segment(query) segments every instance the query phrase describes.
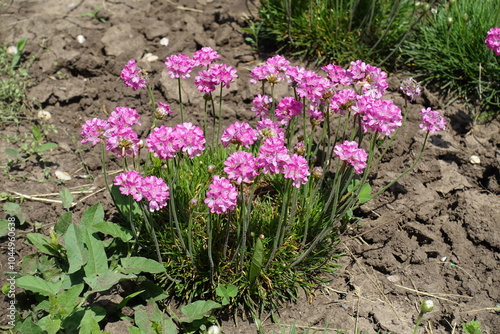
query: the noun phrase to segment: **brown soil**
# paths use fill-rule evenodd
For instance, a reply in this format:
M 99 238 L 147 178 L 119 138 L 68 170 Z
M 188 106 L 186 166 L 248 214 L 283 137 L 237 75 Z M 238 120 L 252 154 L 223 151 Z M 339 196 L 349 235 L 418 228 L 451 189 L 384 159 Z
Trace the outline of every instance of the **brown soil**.
M 448 129 L 431 137 L 425 155 L 414 171 L 407 175 L 385 193 L 362 207 L 363 221 L 343 238 L 339 249 L 347 254 L 339 260 L 342 266 L 330 284 L 317 291 L 314 298 L 301 297 L 297 302 L 284 306 L 279 312 L 281 324 L 334 328 L 352 333 L 357 329 L 367 333 L 384 332 L 411 333 L 422 299 L 432 299 L 436 306 L 434 311 L 424 316 L 422 333 L 461 333 L 461 324 L 474 319 L 481 322 L 483 333 L 500 332 L 500 316 L 492 310 L 500 300 L 499 249 L 500 193 L 500 125 L 497 119 L 485 125 L 473 125 L 463 105 L 457 104 L 444 108 L 434 94 L 426 91 L 410 109 L 410 116 L 389 156 L 378 170 L 374 183 L 375 188 L 383 185 L 412 162 L 423 141 L 423 134 L 418 128 L 420 108 L 425 107 L 442 108 L 449 125 Z M 94 203 L 101 202 L 110 215 L 112 206 L 102 184 L 99 150 L 80 144 L 79 132 L 83 122 L 93 117 L 104 117 L 103 109 L 111 110 L 118 105 L 134 107 L 143 112 L 149 108 L 146 91 L 134 92 L 119 81 L 120 70 L 130 58 L 141 59 L 146 51 L 157 55 L 161 61 L 150 65 L 158 99 L 175 104 L 177 88 L 161 73 L 165 56 L 182 52 L 190 55 L 202 46 L 210 46 L 220 53 L 223 61 L 237 67 L 240 79 L 225 97 L 224 119 L 226 123 L 236 120 L 252 120 L 249 104 L 256 89 L 248 84 L 249 69 L 262 60 L 244 41 L 241 30 L 245 15 L 256 8 L 251 1 L 208 0 L 162 1 L 136 0 L 132 1 L 63 0 L 17 1 L 0 7 L 0 41 L 13 46 L 20 38 L 27 38 L 26 57 L 36 56 L 31 71 L 33 79 L 27 94 L 52 115 L 50 122 L 58 132 L 48 134 L 47 140 L 58 143 L 59 147 L 46 154 L 46 163 L 30 160 L 1 175 L 2 191 L 33 195 L 59 192 L 63 186 L 73 189 L 91 189 L 96 193 L 77 195 L 74 211 L 77 216 Z M 32 250 L 21 242 L 23 233 L 33 230 L 35 222 L 40 222 L 46 230 L 52 226 L 63 211 L 61 205 L 25 199 L 22 204 L 29 226 L 18 230 L 18 261 Z M 6 166 L 5 148 L 21 144 L 5 142 L 9 135 L 29 133 L 32 123 L 24 122 L 18 127 L 13 124 L 2 127 L 0 166 Z M 188 121 L 200 122 L 202 99 L 194 89 L 186 88 Z M 256 333 L 255 325 L 240 319 L 238 328 L 230 321 L 223 323 L 224 333 Z M 401 106 L 404 102 L 397 92 L 399 75 L 391 75 L 391 97 Z M 0 324 L 6 324 L 7 298 L 0 298 Z M 69 173 L 73 178 L 63 184 L 55 177 L 56 170 Z M 98 6 L 102 7 L 98 14 L 105 22 L 80 15 L 91 12 Z M 469 162 L 472 155 L 480 157 L 479 165 Z M 159 45 L 162 37 L 170 39 L 168 46 Z M 80 177 L 87 174 L 85 165 L 95 181 Z M 274 325 L 267 319 L 264 326 L 268 332 Z M 85 43 L 76 42 L 78 34 L 86 37 Z M 123 327 L 115 326 L 113 332 L 126 331 Z M 3 247 L 2 259 L 8 258 Z M 2 260 L 2 271 L 8 270 Z M 33 118 L 39 112 L 34 107 Z

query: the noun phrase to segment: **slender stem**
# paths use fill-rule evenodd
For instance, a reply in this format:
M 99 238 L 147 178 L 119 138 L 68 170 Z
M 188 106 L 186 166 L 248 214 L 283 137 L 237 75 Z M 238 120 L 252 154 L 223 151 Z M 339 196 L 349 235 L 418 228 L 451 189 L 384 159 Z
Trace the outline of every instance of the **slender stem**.
M 212 221 L 212 215 L 209 215 L 207 221 L 207 233 L 208 237 L 207 244 L 208 257 L 210 266 L 210 281 L 213 288 L 214 286 L 214 264 L 212 250 L 213 235 L 212 234 L 213 230 Z
M 416 323 L 414 329 L 413 334 L 417 334 L 418 332 L 418 328 L 419 326 L 424 313 L 422 312 L 420 312 L 416 320 Z
M 184 123 L 183 104 L 182 99 L 181 84 L 181 80 L 182 79 L 178 78 L 178 85 L 179 99 L 180 113 L 181 123 Z
M 221 133 L 221 129 L 222 109 L 222 96 L 223 86 L 221 83 L 220 87 L 219 98 L 219 104 L 218 121 L 217 134 L 217 138 L 220 138 Z

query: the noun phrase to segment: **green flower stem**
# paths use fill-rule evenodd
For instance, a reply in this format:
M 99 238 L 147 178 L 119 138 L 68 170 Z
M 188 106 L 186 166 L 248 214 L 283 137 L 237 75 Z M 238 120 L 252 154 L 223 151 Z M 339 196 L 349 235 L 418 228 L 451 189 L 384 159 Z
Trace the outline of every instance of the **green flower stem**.
M 212 231 L 213 233 L 212 218 L 211 220 L 212 216 L 210 213 L 207 220 L 206 228 L 207 226 L 207 236 L 208 234 L 207 247 L 208 256 L 210 267 L 210 278 L 211 286 L 215 288 L 214 279 L 214 265 L 213 256 L 212 252 L 213 252 L 212 248 L 213 238 Z
M 414 329 L 413 334 L 417 334 L 418 332 L 418 328 L 420 324 L 422 318 L 424 314 L 425 313 L 421 311 L 418 316 L 416 320 L 416 323 Z
M 221 123 L 222 115 L 222 95 L 223 87 L 221 83 L 220 87 L 219 98 L 219 106 L 218 117 L 217 136 L 216 138 L 220 138 L 221 134 L 221 130 L 222 122 Z
M 181 80 L 182 79 L 178 78 L 178 85 L 179 99 L 180 115 L 181 123 L 184 123 L 183 104 L 182 99 L 181 83 Z

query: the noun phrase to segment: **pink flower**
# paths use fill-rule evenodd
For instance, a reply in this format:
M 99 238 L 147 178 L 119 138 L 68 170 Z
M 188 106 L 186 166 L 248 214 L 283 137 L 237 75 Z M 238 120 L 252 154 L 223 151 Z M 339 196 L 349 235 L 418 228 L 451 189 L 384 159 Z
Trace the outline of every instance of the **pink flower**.
M 203 70 L 199 71 L 197 76 L 195 77 L 194 82 L 200 92 L 204 92 L 207 93 L 211 92 L 215 90 L 216 86 L 215 80 L 212 75 L 213 73 L 209 72 L 209 70 Z
M 153 176 L 149 176 L 142 179 L 141 184 L 141 189 L 143 196 L 149 203 L 149 209 L 151 212 L 156 211 L 166 206 L 170 195 L 169 191 L 169 187 L 165 183 L 165 181 L 161 178 Z
M 157 107 L 154 114 L 157 119 L 163 119 L 169 114 L 173 113 L 174 112 L 170 109 L 170 105 L 167 104 L 162 102 L 157 102 Z
M 269 174 L 273 175 L 282 172 L 285 165 L 290 158 L 288 151 L 284 143 L 284 138 L 273 137 L 269 137 L 264 140 L 259 150 L 259 154 L 256 161 L 256 166 L 261 169 L 263 174 Z
M 318 103 L 321 101 L 325 100 L 326 95 L 330 92 L 334 85 L 327 79 L 319 75 L 312 71 L 305 71 L 300 81 L 297 82 L 297 94 L 301 97 L 305 97 L 314 103 Z
M 259 121 L 258 120 L 257 125 L 256 129 L 258 132 L 258 137 L 262 140 L 271 137 L 277 137 L 283 140 L 285 136 L 284 132 L 281 128 L 279 123 L 275 122 L 268 118 L 266 118 Z
M 355 105 L 352 108 L 355 114 L 362 114 L 362 126 L 364 131 L 381 132 L 388 136 L 401 126 L 403 117 L 400 109 L 390 100 L 373 99 L 366 95 L 359 98 Z
M 229 89 L 231 83 L 234 83 L 234 80 L 238 77 L 236 69 L 229 65 L 225 64 L 215 64 L 207 70 L 211 75 L 212 79 L 216 85 L 221 85 L 225 88 Z
M 196 63 L 185 54 L 179 54 L 177 55 L 173 55 L 166 58 L 165 65 L 171 78 L 186 78 L 190 77 L 190 73 L 193 69 Z
M 164 126 L 163 125 L 155 128 L 150 134 L 146 140 L 149 152 L 153 153 L 155 157 L 158 157 L 163 160 L 169 159 L 174 157 L 176 152 L 180 149 L 181 145 L 178 135 L 175 129 L 170 127 Z
M 142 125 L 139 122 L 140 117 L 136 109 L 131 108 L 127 107 L 118 106 L 111 113 L 108 118 L 108 122 L 111 127 L 121 127 L 128 126 L 130 127 L 134 125 Z
M 235 181 L 239 184 L 243 182 L 248 183 L 253 181 L 258 174 L 256 164 L 256 159 L 251 153 L 243 151 L 239 151 L 233 153 L 228 157 L 224 163 L 225 166 L 224 171 L 228 174 L 228 178 Z
M 249 148 L 257 139 L 257 131 L 251 127 L 248 123 L 240 122 L 236 122 L 230 125 L 223 133 L 221 137 L 221 141 L 224 147 L 227 147 L 230 143 L 243 146 Z
M 127 155 L 137 156 L 139 151 L 139 145 L 140 141 L 137 134 L 133 130 L 130 126 L 123 126 L 119 127 L 113 127 L 107 130 L 105 134 L 106 140 L 106 150 L 110 151 L 114 153 L 119 157 L 123 157 Z
M 293 184 L 296 188 L 300 188 L 301 184 L 307 183 L 307 177 L 310 175 L 309 168 L 307 161 L 303 156 L 294 153 L 287 161 L 284 166 L 284 177 L 287 178 L 293 179 Z
M 489 30 L 487 34 L 487 37 L 485 41 L 486 44 L 489 49 L 493 50 L 496 56 L 500 56 L 500 28 L 498 27 L 494 27 Z
M 423 131 L 428 131 L 431 133 L 444 130 L 446 126 L 446 120 L 442 117 L 438 111 L 435 111 L 430 108 L 424 108 L 421 110 L 422 118 L 422 124 L 419 125 Z
M 148 83 L 144 78 L 145 72 L 141 69 L 136 67 L 136 59 L 131 59 L 123 69 L 121 73 L 121 77 L 126 85 L 130 87 L 135 91 L 140 88 L 144 89 Z
M 373 98 L 378 98 L 382 97 L 388 87 L 388 83 L 386 82 L 387 74 L 379 68 L 365 63 L 360 60 L 355 61 L 357 62 L 351 62 L 350 66 L 347 70 L 347 74 L 351 79 L 357 87 L 361 87 L 363 94 L 367 95 Z
M 339 85 L 346 86 L 351 85 L 352 81 L 351 77 L 347 74 L 347 70 L 337 65 L 331 64 L 330 64 L 320 68 L 323 70 L 327 73 L 330 80 L 335 86 Z
M 351 107 L 355 104 L 358 98 L 358 94 L 352 89 L 344 89 L 336 92 L 332 97 L 329 104 L 331 112 L 338 113 L 342 115 L 347 111 L 350 111 Z
M 250 83 L 256 84 L 261 81 L 266 81 L 274 84 L 280 81 L 284 81 L 286 78 L 286 73 L 290 64 L 288 60 L 281 56 L 277 55 L 278 56 L 272 57 L 267 59 L 266 64 L 258 66 L 251 70 L 250 79 Z
M 179 145 L 183 152 L 187 153 L 190 158 L 201 155 L 201 154 L 204 149 L 204 145 L 206 141 L 201 128 L 195 126 L 191 123 L 184 123 L 176 126 L 175 130 L 176 132 Z
M 208 66 L 212 64 L 214 60 L 220 59 L 220 55 L 210 47 L 202 47 L 201 49 L 196 51 L 193 55 L 193 60 L 195 64 L 195 66 Z
M 143 197 L 142 188 L 141 183 L 142 185 L 142 178 L 140 174 L 134 170 L 123 172 L 116 177 L 115 176 L 114 185 L 120 186 L 119 189 L 122 194 L 126 196 L 130 195 L 137 201 L 141 201 Z
M 278 104 L 275 109 L 275 113 L 276 117 L 283 125 L 287 125 L 293 116 L 299 115 L 302 113 L 303 103 L 291 97 L 284 97 Z
M 107 121 L 98 118 L 94 118 L 91 120 L 87 120 L 82 126 L 81 135 L 83 139 L 82 139 L 81 143 L 84 144 L 90 141 L 94 146 L 106 137 L 104 135 L 109 128 L 109 125 Z
M 408 98 L 410 102 L 415 100 L 415 98 L 419 97 L 421 94 L 421 86 L 411 77 L 409 77 L 401 82 L 400 88 L 405 96 Z
M 358 148 L 358 143 L 354 141 L 344 141 L 343 144 L 339 144 L 334 147 L 334 153 L 342 160 L 350 164 L 354 169 L 356 174 L 362 173 L 364 168 L 366 168 L 367 154 L 365 150 L 361 148 Z
M 263 118 L 269 115 L 269 108 L 272 102 L 272 98 L 268 95 L 263 95 L 259 94 L 252 100 L 253 107 L 251 107 L 251 110 L 256 113 L 256 116 Z
M 220 214 L 232 210 L 236 207 L 238 194 L 236 187 L 227 179 L 223 177 L 219 177 L 218 175 L 214 175 L 212 181 L 206 194 L 206 197 L 204 201 L 207 205 L 212 213 Z

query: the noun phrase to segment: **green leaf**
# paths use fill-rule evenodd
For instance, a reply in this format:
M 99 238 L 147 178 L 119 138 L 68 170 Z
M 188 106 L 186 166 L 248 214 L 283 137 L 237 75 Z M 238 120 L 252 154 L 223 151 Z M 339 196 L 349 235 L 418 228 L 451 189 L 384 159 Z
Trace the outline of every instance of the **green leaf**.
M 123 274 L 109 271 L 93 277 L 84 277 L 84 281 L 89 285 L 93 292 L 105 291 L 109 289 L 122 280 L 135 278 L 136 276 L 132 274 L 128 275 Z
M 137 291 L 131 294 L 126 296 L 117 306 L 117 310 L 121 310 L 122 308 L 126 306 L 127 302 L 131 300 L 133 298 L 143 293 L 146 290 L 139 290 L 141 291 Z
M 63 207 L 65 210 L 69 210 L 72 206 L 73 199 L 73 195 L 71 193 L 67 188 L 63 188 L 59 193 L 62 203 Z
M 32 132 L 33 139 L 37 142 L 40 142 L 41 140 L 41 133 L 39 129 L 36 125 L 33 125 L 32 129 L 31 133 Z
M 216 302 L 210 300 L 204 301 L 200 300 L 181 307 L 181 312 L 187 317 L 181 320 L 181 322 L 190 323 L 194 321 L 194 320 L 198 320 L 204 318 L 207 313 L 212 311 L 221 307 L 222 305 Z
M 11 148 L 6 148 L 5 151 L 5 153 L 16 159 L 19 158 L 19 151 L 15 149 Z
M 220 297 L 222 298 L 222 304 L 225 305 L 229 304 L 230 300 L 236 296 L 238 292 L 238 288 L 235 285 L 231 284 L 226 287 L 219 285 L 216 289 L 216 294 Z
M 45 296 L 56 295 L 59 291 L 61 289 L 62 281 L 57 282 L 55 283 L 49 282 L 39 277 L 33 276 L 24 276 L 16 279 L 16 285 L 26 290 L 38 293 Z
M 10 222 L 7 220 L 0 220 L 0 237 L 7 235 L 7 234 L 9 231 L 9 226 Z
M 24 224 L 25 220 L 24 218 L 24 214 L 22 211 L 21 207 L 16 203 L 10 202 L 8 202 L 3 205 L 3 210 L 10 216 L 19 218 L 20 224 Z
M 13 330 L 16 333 L 22 333 L 39 334 L 43 334 L 43 330 L 36 324 L 32 321 L 30 317 L 28 317 L 22 322 L 17 322 Z
M 26 235 L 26 236 L 29 242 L 33 244 L 40 252 L 50 255 L 56 256 L 60 256 L 59 252 L 55 249 L 50 238 L 39 233 L 30 233 Z
M 64 235 L 64 240 L 66 248 L 66 252 L 69 264 L 68 274 L 71 274 L 79 270 L 82 266 L 86 264 L 88 259 L 88 252 L 86 248 L 85 250 L 83 235 L 81 231 L 81 227 L 73 223 L 68 226 L 66 233 Z
M 141 330 L 141 329 L 137 327 L 130 326 L 128 327 L 127 328 L 130 334 L 145 334 L 147 333 Z
M 58 145 L 58 144 L 50 142 L 49 143 L 45 143 L 37 147 L 36 150 L 37 153 L 41 153 L 45 151 L 53 149 L 59 146 Z
M 58 235 L 63 235 L 66 233 L 67 229 L 72 222 L 72 212 L 66 212 L 62 214 L 61 215 L 55 225 L 54 230 Z
M 121 259 L 121 263 L 123 268 L 122 272 L 126 273 L 130 273 L 139 274 L 142 272 L 155 273 L 161 273 L 165 271 L 164 266 L 158 262 L 154 260 L 142 257 L 128 257 Z
M 131 231 L 115 223 L 102 221 L 104 222 L 97 223 L 93 225 L 93 228 L 98 231 L 112 236 L 116 238 L 118 238 L 125 242 L 126 242 L 130 241 L 133 237 L 133 235 Z
M 75 308 L 77 307 L 80 302 L 80 298 L 79 297 L 83 290 L 85 284 L 78 284 L 73 286 L 67 290 L 57 295 L 57 300 L 61 309 L 65 310 L 68 314 L 72 313 Z
M 49 334 L 57 334 L 61 328 L 61 319 L 55 318 L 54 319 L 49 316 L 47 316 L 39 321 L 43 323 L 45 331 Z
M 131 215 L 133 221 L 137 217 L 142 217 L 142 212 L 140 208 L 138 203 L 129 196 L 122 195 L 119 190 L 119 186 L 113 185 L 111 189 L 111 193 L 115 201 L 117 207 L 122 214 L 124 218 L 128 220 Z
M 81 323 L 79 327 L 79 334 L 92 334 L 101 333 L 100 327 L 95 317 L 96 315 L 92 310 L 88 309 L 87 309 L 81 321 Z
M 480 330 L 481 323 L 477 321 L 473 320 L 471 320 L 471 321 L 462 325 L 462 327 L 465 333 L 468 334 L 482 334 Z
M 25 38 L 23 38 L 19 40 L 16 46 L 18 51 L 18 53 L 22 53 L 27 43 L 27 39 Z
M 371 187 L 369 183 L 364 183 L 358 195 L 358 199 L 361 204 L 368 202 L 371 198 L 370 192 L 371 194 Z
M 93 206 L 86 210 L 82 216 L 81 220 L 81 224 L 84 225 L 89 228 L 93 227 L 93 225 L 101 222 L 104 221 L 104 211 L 101 204 L 97 202 L 97 204 Z
M 81 226 L 82 230 L 83 238 L 85 244 L 88 250 L 88 256 L 86 264 L 84 267 L 85 273 L 87 277 L 92 277 L 108 271 L 108 261 L 102 241 L 98 238 L 97 234 L 92 232 L 89 226 Z
M 249 279 L 250 285 L 252 288 L 254 284 L 256 279 L 260 274 L 261 272 L 263 259 L 264 249 L 262 241 L 260 238 L 257 238 L 254 249 L 254 254 L 253 254 L 249 272 Z

